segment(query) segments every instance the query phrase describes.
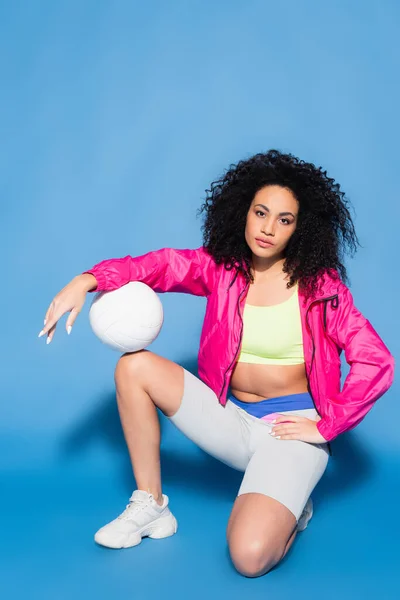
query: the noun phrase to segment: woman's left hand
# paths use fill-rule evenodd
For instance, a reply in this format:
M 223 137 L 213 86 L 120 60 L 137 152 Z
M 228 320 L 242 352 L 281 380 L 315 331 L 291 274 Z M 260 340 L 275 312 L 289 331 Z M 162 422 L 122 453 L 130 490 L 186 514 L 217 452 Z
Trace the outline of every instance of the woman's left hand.
M 313 420 L 303 417 L 292 415 L 283 415 L 276 418 L 274 425 L 270 434 L 276 438 L 274 439 L 287 440 L 297 440 L 316 444 L 327 443 L 327 441 L 319 432 L 316 425 L 321 418 L 318 415 L 317 420 Z M 281 423 L 285 421 L 290 421 L 286 423 Z

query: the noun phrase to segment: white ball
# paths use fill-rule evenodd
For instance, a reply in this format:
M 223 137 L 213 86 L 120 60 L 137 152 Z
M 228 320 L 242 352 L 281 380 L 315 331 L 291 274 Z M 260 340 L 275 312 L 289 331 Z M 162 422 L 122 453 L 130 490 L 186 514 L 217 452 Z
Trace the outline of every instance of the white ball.
M 134 352 L 145 348 L 155 340 L 161 329 L 163 322 L 163 309 L 161 301 L 155 292 L 147 285 L 138 281 L 133 281 L 111 292 L 99 292 L 93 299 L 89 313 L 89 319 L 92 330 L 103 343 L 120 352 Z

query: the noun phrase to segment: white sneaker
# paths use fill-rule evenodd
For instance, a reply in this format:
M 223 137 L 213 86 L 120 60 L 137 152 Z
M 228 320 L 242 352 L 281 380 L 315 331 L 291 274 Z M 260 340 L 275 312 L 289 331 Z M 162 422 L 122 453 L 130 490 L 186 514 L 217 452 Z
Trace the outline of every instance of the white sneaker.
M 177 521 L 168 508 L 169 498 L 163 494 L 163 506 L 158 505 L 153 496 L 153 495 L 141 490 L 135 490 L 130 498 L 130 501 L 123 513 L 114 520 L 109 523 L 98 530 L 94 537 L 95 542 L 103 546 L 111 548 L 127 548 L 140 544 L 142 538 L 146 536 L 158 539 L 173 535 L 177 530 Z
M 307 502 L 299 519 L 297 527 L 297 531 L 302 531 L 307 527 L 308 523 L 312 517 L 313 515 L 313 503 L 311 498 L 310 496 Z

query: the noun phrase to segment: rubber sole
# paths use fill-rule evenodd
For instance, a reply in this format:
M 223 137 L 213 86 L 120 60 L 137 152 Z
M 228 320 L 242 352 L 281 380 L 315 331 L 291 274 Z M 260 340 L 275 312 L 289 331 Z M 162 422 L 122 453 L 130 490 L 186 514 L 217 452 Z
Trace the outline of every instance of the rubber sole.
M 94 540 L 97 544 L 107 548 L 116 549 L 129 548 L 140 544 L 144 537 L 149 537 L 153 539 L 162 539 L 174 535 L 177 531 L 178 527 L 176 518 L 172 515 L 160 518 L 139 530 L 127 535 L 126 539 L 121 543 L 114 543 L 110 540 L 102 539 L 102 534 L 101 530 L 94 535 Z

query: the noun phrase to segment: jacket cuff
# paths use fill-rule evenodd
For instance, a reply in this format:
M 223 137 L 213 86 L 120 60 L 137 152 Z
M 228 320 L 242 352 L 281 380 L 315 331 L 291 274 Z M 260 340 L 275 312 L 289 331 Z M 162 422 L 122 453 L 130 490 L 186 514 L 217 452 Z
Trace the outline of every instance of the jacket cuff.
M 316 425 L 319 432 L 324 438 L 327 442 L 331 441 L 336 437 L 333 433 L 332 435 L 332 430 L 328 423 L 327 423 L 326 419 L 322 418 L 321 420 L 317 421 L 317 425 Z
M 101 291 L 106 289 L 106 279 L 103 274 L 99 271 L 96 271 L 96 269 L 91 269 L 93 270 L 88 270 L 82 273 L 83 274 L 90 274 L 94 276 L 97 282 L 97 287 L 92 289 L 89 291 L 90 293 L 97 292 Z

